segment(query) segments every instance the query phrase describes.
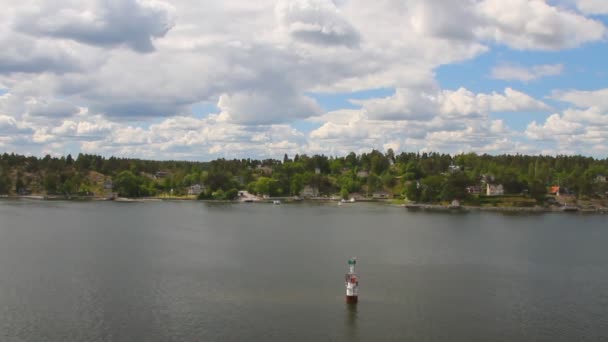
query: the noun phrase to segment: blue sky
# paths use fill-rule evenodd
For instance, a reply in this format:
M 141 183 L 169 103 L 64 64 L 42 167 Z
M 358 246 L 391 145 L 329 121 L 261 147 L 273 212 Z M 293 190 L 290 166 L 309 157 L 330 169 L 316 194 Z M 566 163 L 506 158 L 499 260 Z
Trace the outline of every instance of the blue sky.
M 1 17 L 0 41 L 5 48 L 0 54 L 0 151 L 41 156 L 86 153 L 160 159 L 208 160 L 219 157 L 280 157 L 285 153 L 320 153 L 336 155 L 372 150 L 417 151 L 548 154 L 584 154 L 604 158 L 608 152 L 608 72 L 605 60 L 608 55 L 608 0 L 494 0 L 370 2 L 366 0 L 262 0 L 258 1 L 128 0 L 112 3 L 105 1 L 33 0 L 27 3 L 7 3 Z
M 606 70 L 606 56 L 608 56 L 608 45 L 604 42 L 586 44 L 580 48 L 561 51 L 535 52 L 527 51 L 517 51 L 502 47 L 495 47 L 489 52 L 466 62 L 442 66 L 437 69 L 437 79 L 444 87 L 449 88 L 465 87 L 477 92 L 482 92 L 488 89 L 497 90 L 512 87 L 544 101 L 557 111 L 565 110 L 569 105 L 561 101 L 557 101 L 550 98 L 553 91 L 574 89 L 591 91 L 608 87 L 608 70 Z M 529 81 L 515 82 L 491 78 L 491 70 L 498 65 L 515 65 L 528 68 L 537 65 L 556 65 L 563 65 L 563 72 L 559 74 Z M 512 129 L 524 130 L 531 120 L 543 121 L 552 113 L 534 112 L 504 112 L 490 114 L 494 118 L 504 120 Z
M 437 77 L 440 83 L 447 88 L 455 88 L 463 86 L 478 92 L 488 89 L 499 89 L 513 85 L 533 96 L 538 97 L 549 95 L 552 89 L 570 89 L 591 90 L 606 87 L 608 78 L 608 71 L 606 71 L 606 56 L 608 56 L 608 47 L 605 42 L 586 44 L 580 48 L 570 50 L 541 52 L 533 51 L 517 51 L 502 47 L 495 47 L 490 51 L 474 59 L 459 63 L 441 66 L 437 70 Z M 534 80 L 527 82 L 513 82 L 491 78 L 491 69 L 502 64 L 513 64 L 525 67 L 530 67 L 535 65 L 556 64 L 564 64 L 564 71 L 558 75 Z

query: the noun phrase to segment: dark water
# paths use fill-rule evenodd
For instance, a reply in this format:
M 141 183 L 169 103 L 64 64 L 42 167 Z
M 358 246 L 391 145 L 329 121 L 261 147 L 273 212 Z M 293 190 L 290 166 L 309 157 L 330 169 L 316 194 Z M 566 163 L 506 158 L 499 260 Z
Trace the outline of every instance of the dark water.
M 493 213 L 444 214 L 412 213 L 396 207 L 359 204 L 341 206 L 289 205 L 213 205 L 201 203 L 91 203 L 0 201 L 0 341 L 417 341 L 608 341 L 608 216 L 555 214 L 510 216 Z M 345 306 L 343 277 L 348 257 L 358 256 L 361 282 L 359 304 L 355 307 Z

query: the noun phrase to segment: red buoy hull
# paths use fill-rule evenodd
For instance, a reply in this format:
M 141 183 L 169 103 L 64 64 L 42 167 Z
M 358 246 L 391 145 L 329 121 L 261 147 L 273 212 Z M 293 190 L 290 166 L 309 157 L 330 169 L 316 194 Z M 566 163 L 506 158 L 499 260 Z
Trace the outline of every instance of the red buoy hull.
M 353 304 L 358 302 L 358 296 L 348 296 L 344 297 L 346 298 L 346 303 Z

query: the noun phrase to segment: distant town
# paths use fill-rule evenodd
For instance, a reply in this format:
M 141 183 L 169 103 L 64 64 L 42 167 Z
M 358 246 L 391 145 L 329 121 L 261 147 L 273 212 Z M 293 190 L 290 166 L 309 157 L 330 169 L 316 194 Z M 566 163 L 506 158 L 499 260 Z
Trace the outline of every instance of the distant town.
M 156 199 L 189 199 L 245 202 L 283 200 L 385 201 L 414 208 L 471 206 L 493 208 L 561 208 L 565 210 L 604 210 L 608 203 L 608 160 L 581 156 L 478 155 L 473 153 L 453 155 L 436 153 L 395 153 L 390 149 L 384 153 L 375 150 L 357 155 L 353 153 L 340 157 L 317 155 L 284 155 L 283 160 L 219 159 L 207 162 L 158 161 L 122 158 L 83 154 L 77 156 L 53 157 L 48 155 L 42 158 L 5 153 L 0 156 L 0 196 L 46 199 L 111 200 L 151 198 Z

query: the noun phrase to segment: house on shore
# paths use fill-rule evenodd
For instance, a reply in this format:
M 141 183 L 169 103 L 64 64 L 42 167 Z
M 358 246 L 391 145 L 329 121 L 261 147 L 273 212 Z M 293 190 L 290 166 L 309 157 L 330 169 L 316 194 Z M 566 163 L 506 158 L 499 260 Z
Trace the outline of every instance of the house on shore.
M 169 172 L 165 171 L 157 171 L 154 176 L 155 179 L 163 179 L 169 176 L 170 174 Z
M 205 187 L 199 184 L 194 184 L 188 188 L 187 194 L 191 196 L 197 196 L 203 192 L 205 191 Z
M 300 193 L 300 197 L 307 198 L 313 197 L 317 197 L 319 194 L 319 190 L 317 187 L 309 186 L 311 185 L 306 185 Z
M 479 195 L 482 193 L 482 189 L 481 186 L 477 186 L 478 185 L 474 186 L 470 186 L 466 187 L 466 190 L 469 195 Z
M 389 199 L 391 196 L 392 195 L 388 192 L 383 190 L 381 191 L 377 191 L 372 194 L 372 198 L 375 199 Z
M 500 196 L 504 195 L 504 188 L 502 184 L 489 184 L 489 182 L 486 186 L 486 195 L 489 196 Z
M 560 196 L 561 191 L 560 186 L 551 186 L 549 192 L 550 195 L 554 195 L 558 197 Z

